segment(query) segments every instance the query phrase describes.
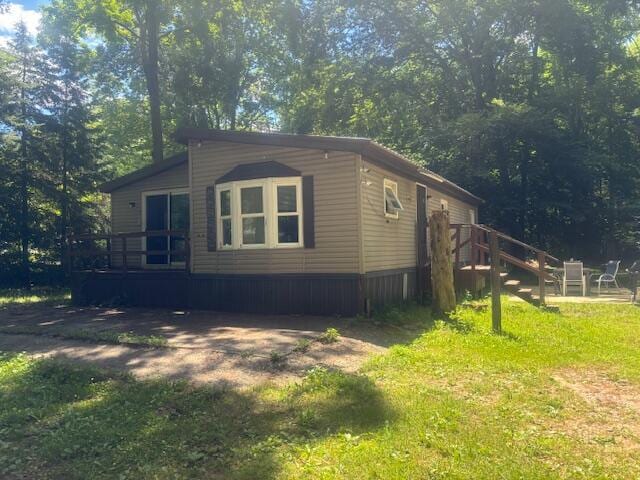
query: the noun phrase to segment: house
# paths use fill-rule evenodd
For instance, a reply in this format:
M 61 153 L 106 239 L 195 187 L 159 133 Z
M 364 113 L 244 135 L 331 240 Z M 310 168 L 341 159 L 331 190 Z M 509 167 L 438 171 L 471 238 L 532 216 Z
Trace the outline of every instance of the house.
M 253 312 L 354 315 L 385 304 L 410 300 L 422 295 L 428 283 L 427 217 L 435 209 L 448 209 L 452 223 L 476 223 L 480 199 L 451 182 L 412 163 L 403 156 L 369 139 L 192 129 L 181 129 L 176 136 L 188 151 L 101 185 L 101 191 L 110 194 L 112 232 L 109 269 L 73 273 L 73 296 L 77 303 L 105 302 L 115 298 L 137 305 L 198 308 Z

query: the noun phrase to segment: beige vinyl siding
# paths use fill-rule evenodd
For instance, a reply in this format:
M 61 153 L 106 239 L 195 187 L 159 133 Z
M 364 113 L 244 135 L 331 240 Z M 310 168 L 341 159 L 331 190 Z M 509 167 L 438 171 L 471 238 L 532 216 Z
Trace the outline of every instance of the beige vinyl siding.
M 143 231 L 142 218 L 143 203 L 142 192 L 164 190 L 189 187 L 187 162 L 181 164 L 158 174 L 125 186 L 111 193 L 111 225 L 113 233 L 132 232 Z M 142 250 L 142 239 L 130 238 L 127 241 L 127 249 L 136 250 Z M 141 258 L 137 256 L 128 256 L 128 266 L 134 268 L 141 266 Z M 114 257 L 113 264 L 121 265 L 120 257 Z M 113 250 L 119 250 L 121 246 L 114 243 Z M 135 207 L 131 207 L 129 202 L 135 202 Z
M 364 257 L 364 272 L 370 272 L 415 267 L 417 262 L 416 253 L 416 184 L 412 181 L 382 169 L 364 159 L 364 170 L 362 174 L 362 222 Z M 399 219 L 390 218 L 385 216 L 383 186 L 385 178 L 396 182 L 398 186 L 398 197 L 404 208 L 399 214 Z
M 435 211 L 441 209 L 441 199 L 447 200 L 449 211 L 451 224 L 467 224 L 471 222 L 471 218 L 470 209 L 475 212 L 476 223 L 478 223 L 478 212 L 477 207 L 471 205 L 460 200 L 442 193 L 430 187 L 428 190 L 428 217 Z M 470 260 L 470 247 L 463 247 L 460 257 L 461 261 L 466 262 Z M 462 229 L 461 243 L 469 238 L 469 229 Z
M 192 178 L 193 258 L 192 268 L 194 273 L 234 273 L 238 274 L 281 273 L 359 273 L 358 215 L 356 190 L 356 155 L 352 153 L 329 151 L 325 159 L 325 152 L 317 150 L 253 145 L 227 142 L 203 142 L 199 147 L 196 141 L 189 145 Z M 315 249 L 297 248 L 228 250 L 212 252 L 207 251 L 206 232 L 206 207 L 205 202 L 206 188 L 237 165 L 268 161 L 279 162 L 300 171 L 304 175 L 314 175 L 315 233 Z

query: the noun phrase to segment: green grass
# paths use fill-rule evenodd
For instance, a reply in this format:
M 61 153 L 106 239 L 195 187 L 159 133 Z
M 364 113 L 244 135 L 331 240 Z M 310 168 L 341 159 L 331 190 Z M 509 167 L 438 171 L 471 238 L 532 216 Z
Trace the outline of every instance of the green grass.
M 75 328 L 69 328 L 64 326 L 59 328 L 51 327 L 44 329 L 38 326 L 20 325 L 13 325 L 8 327 L 4 327 L 0 326 L 0 333 L 11 334 L 20 334 L 44 336 L 48 337 L 87 341 L 98 343 L 119 344 L 137 346 L 165 347 L 169 344 L 165 337 L 154 335 L 141 335 L 130 332 L 120 332 L 113 330 L 95 330 Z
M 35 287 L 30 290 L 20 289 L 0 289 L 0 307 L 12 305 L 39 303 L 66 303 L 71 299 L 70 290 L 62 288 Z
M 0 356 L 0 478 L 119 478 L 152 479 L 186 478 L 453 479 L 639 478 L 640 472 L 637 451 L 638 417 L 620 408 L 615 416 L 586 400 L 558 379 L 565 375 L 594 376 L 640 393 L 640 308 L 628 305 L 562 305 L 559 313 L 539 311 L 524 303 L 505 303 L 502 337 L 490 334 L 490 310 L 475 305 L 463 308 L 449 321 L 434 319 L 416 307 L 396 314 L 398 324 L 409 324 L 417 314 L 426 331 L 410 344 L 394 346 L 387 354 L 373 358 L 357 376 L 315 368 L 303 381 L 284 387 L 263 387 L 247 390 L 204 388 L 164 381 L 142 382 L 49 360 L 35 360 L 19 354 Z M 630 434 L 617 434 L 607 427 L 626 428 Z

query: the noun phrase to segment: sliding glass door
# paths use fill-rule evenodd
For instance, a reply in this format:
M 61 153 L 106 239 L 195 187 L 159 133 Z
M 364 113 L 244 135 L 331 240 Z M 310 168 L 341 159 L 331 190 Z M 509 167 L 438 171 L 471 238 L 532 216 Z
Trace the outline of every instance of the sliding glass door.
M 180 230 L 189 231 L 189 194 L 184 192 L 159 192 L 146 194 L 144 204 L 145 231 L 157 231 Z M 184 236 L 156 235 L 146 237 L 146 251 L 185 250 L 185 240 Z M 166 254 L 145 255 L 145 264 L 150 266 L 173 265 L 185 264 L 185 254 Z

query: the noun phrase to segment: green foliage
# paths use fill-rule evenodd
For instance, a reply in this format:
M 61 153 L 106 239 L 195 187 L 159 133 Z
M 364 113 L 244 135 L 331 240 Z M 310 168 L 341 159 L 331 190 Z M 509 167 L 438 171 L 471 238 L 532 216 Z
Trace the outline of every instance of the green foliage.
M 143 382 L 81 366 L 11 354 L 0 355 L 0 474 L 6 477 L 92 479 L 121 477 L 150 478 L 316 478 L 419 478 L 427 474 L 435 478 L 496 478 L 496 471 L 508 478 L 636 478 L 640 473 L 634 450 L 627 447 L 633 441 L 631 429 L 638 421 L 625 407 L 616 408 L 616 387 L 632 397 L 640 388 L 637 307 L 629 305 L 562 305 L 559 313 L 542 312 L 522 302 L 505 304 L 505 336 L 491 334 L 491 311 L 461 307 L 454 319 L 440 320 L 410 345 L 396 345 L 386 354 L 373 358 L 360 374 L 348 374 L 319 367 L 312 369 L 302 381 L 283 387 L 262 386 L 251 390 L 221 389 L 160 380 Z M 607 383 L 611 397 L 602 408 L 601 402 L 585 401 L 576 388 L 590 388 L 585 379 Z M 575 375 L 576 385 L 566 385 Z M 606 409 L 616 409 L 612 418 Z
M 325 330 L 321 336 L 320 334 L 319 341 L 322 343 L 328 344 L 335 343 L 339 341 L 340 335 L 339 331 L 336 328 L 330 327 Z

